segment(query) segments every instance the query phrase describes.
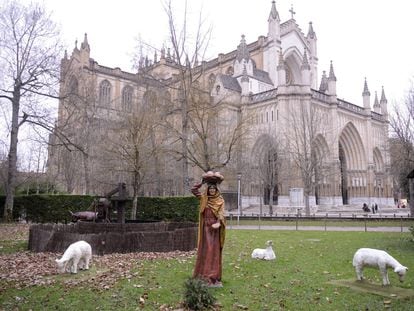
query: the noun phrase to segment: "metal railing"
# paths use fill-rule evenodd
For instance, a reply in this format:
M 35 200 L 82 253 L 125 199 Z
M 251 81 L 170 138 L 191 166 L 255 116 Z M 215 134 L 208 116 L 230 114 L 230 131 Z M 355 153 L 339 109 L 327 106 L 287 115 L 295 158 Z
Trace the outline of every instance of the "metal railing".
M 310 216 L 305 216 L 299 213 L 286 214 L 262 215 L 253 213 L 241 215 L 231 213 L 226 217 L 229 229 L 260 229 L 287 230 L 310 230 L 333 231 L 381 231 L 406 232 L 410 231 L 410 227 L 414 227 L 414 220 L 409 213 L 403 215 L 395 214 L 383 214 L 353 213 L 344 215 L 340 213 L 336 213 L 314 214 Z

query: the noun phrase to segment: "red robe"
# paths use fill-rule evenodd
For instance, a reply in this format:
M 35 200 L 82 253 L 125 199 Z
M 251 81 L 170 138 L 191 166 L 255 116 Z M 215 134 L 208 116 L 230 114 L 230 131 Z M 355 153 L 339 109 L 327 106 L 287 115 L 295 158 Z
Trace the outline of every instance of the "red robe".
M 198 243 L 197 257 L 195 266 L 193 276 L 204 279 L 210 284 L 216 284 L 217 282 L 221 282 L 222 272 L 222 250 L 224 245 L 225 235 L 224 201 L 218 189 L 215 196 L 207 196 L 207 188 L 205 194 L 201 194 L 199 191 L 201 184 L 192 187 L 192 192 L 200 199 L 199 220 Z M 211 225 L 218 222 L 220 220 L 221 227 L 215 230 Z

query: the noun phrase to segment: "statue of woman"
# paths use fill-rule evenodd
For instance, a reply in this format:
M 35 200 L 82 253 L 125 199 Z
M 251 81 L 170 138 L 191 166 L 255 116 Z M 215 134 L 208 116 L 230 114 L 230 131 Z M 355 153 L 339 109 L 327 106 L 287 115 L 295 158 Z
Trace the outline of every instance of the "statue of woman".
M 199 190 L 202 186 L 202 182 L 193 186 L 191 190 L 194 195 L 199 198 L 200 202 L 199 213 L 198 244 L 197 257 L 193 277 L 204 279 L 210 287 L 222 287 L 222 252 L 225 239 L 225 229 L 224 200 L 218 188 L 216 183 L 208 183 L 203 195 Z

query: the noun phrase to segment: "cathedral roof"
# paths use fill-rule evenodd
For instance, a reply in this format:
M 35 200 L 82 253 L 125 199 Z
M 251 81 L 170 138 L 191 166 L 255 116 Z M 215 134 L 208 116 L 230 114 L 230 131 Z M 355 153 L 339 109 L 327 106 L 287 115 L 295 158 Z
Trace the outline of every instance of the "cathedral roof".
M 255 67 L 253 71 L 254 77 L 252 77 L 262 82 L 264 82 L 272 85 L 273 83 L 270 78 L 268 72 L 256 68 Z
M 232 90 L 240 93 L 241 92 L 241 88 L 236 78 L 228 75 L 219 75 L 219 78 L 222 83 L 224 88 Z
M 294 30 L 296 32 L 306 47 L 309 45 L 308 41 L 300 27 L 296 24 L 295 20 L 291 19 L 287 21 L 282 23 L 281 24 L 281 37 L 285 36 Z M 262 46 L 259 40 L 257 40 L 250 43 L 245 42 L 245 46 L 247 53 L 251 54 L 255 51 L 261 48 Z M 232 61 L 237 58 L 238 49 L 225 53 L 221 54 L 221 62 Z M 220 62 L 218 57 L 205 62 L 204 69 L 207 70 L 218 66 Z M 268 42 L 268 37 L 262 36 L 264 42 Z M 313 32 L 313 27 L 312 30 Z
M 270 85 L 273 85 L 273 83 L 270 78 L 268 72 L 255 68 L 253 70 L 253 75 L 248 75 L 246 76 L 250 79 L 259 80 L 257 81 L 263 82 Z M 238 76 L 234 77 L 235 79 L 243 75 L 239 75 Z

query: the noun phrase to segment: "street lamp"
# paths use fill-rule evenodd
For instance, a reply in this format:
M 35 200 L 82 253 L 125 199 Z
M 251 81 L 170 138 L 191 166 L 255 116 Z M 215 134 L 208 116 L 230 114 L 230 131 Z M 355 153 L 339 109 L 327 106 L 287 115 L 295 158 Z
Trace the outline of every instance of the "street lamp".
M 240 216 L 242 215 L 241 206 L 241 178 L 242 174 L 241 173 L 237 173 L 237 183 L 238 181 L 237 190 L 237 200 L 238 212 L 238 216 Z

